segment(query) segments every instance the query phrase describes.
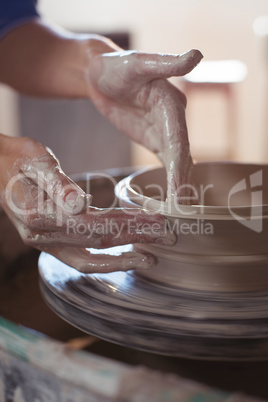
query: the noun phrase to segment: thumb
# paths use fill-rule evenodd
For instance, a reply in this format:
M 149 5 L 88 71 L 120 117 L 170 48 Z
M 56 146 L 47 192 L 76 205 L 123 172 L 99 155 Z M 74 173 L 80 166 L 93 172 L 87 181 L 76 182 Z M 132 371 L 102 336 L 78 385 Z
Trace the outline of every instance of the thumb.
M 169 78 L 175 76 L 183 76 L 187 74 L 193 70 L 203 57 L 202 53 L 199 50 L 193 49 L 189 51 L 180 55 L 168 54 L 155 54 L 137 53 L 137 58 L 141 61 L 137 67 L 138 73 L 141 76 L 146 76 L 147 81 L 149 75 L 151 79 L 162 78 Z
M 24 174 L 28 177 L 40 188 L 47 193 L 50 198 L 67 213 L 74 215 L 78 214 L 84 211 L 89 204 L 91 203 L 92 197 L 84 192 L 78 185 L 63 172 L 57 159 L 53 153 L 47 148 L 47 152 L 44 154 L 31 160 L 28 159 L 22 164 L 21 169 Z

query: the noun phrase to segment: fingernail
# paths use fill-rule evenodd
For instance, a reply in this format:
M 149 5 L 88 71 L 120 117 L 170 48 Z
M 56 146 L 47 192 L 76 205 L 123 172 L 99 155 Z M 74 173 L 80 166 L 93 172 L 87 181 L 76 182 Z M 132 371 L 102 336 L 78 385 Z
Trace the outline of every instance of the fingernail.
M 65 200 L 64 206 L 67 212 L 74 214 L 78 214 L 84 211 L 87 206 L 91 204 L 92 198 L 92 196 L 87 194 L 77 194 L 77 192 L 76 191 L 72 191 L 66 195 Z
M 169 246 L 173 246 L 177 241 L 177 236 L 175 232 L 170 230 L 170 228 L 167 223 L 162 233 L 158 233 L 162 235 L 160 236 L 156 237 L 154 243 L 156 244 Z
M 134 256 L 136 257 L 129 258 L 124 261 L 123 262 L 123 268 L 124 270 L 137 269 L 149 269 L 153 267 L 155 265 L 156 261 L 155 257 L 151 255 L 147 254 L 148 255 L 143 254 L 138 254 L 138 253 Z
M 192 49 L 193 55 L 193 57 L 197 59 L 198 61 L 198 62 L 204 57 L 202 53 L 197 49 Z
M 192 49 L 180 55 L 180 57 L 187 59 L 191 58 L 194 59 L 195 59 L 197 65 L 200 62 L 203 57 L 203 55 L 199 50 L 195 49 Z
M 173 246 L 176 242 L 177 238 L 176 240 L 176 236 L 173 232 L 171 235 L 164 237 L 163 237 L 156 239 L 154 243 L 156 244 L 169 246 Z

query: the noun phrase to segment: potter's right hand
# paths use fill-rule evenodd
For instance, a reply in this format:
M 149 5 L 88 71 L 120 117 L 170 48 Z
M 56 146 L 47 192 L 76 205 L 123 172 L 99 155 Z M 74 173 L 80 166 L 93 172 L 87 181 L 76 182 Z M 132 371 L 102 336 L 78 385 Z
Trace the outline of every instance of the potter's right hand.
M 183 76 L 188 73 L 199 63 L 203 56 L 200 51 L 193 49 L 184 54 L 178 55 L 145 53 L 134 51 L 125 51 L 110 41 L 101 38 L 97 41 L 89 41 L 88 81 L 87 79 L 88 94 L 100 112 L 122 131 L 133 140 L 141 144 L 158 155 L 166 168 L 168 189 L 168 198 L 172 197 L 178 198 L 180 203 L 189 203 L 191 192 L 188 185 L 193 185 L 193 162 L 191 156 L 185 115 L 186 99 L 183 93 L 168 81 L 167 78 Z
M 0 135 L 0 167 L 1 171 L 0 184 L 0 190 L 2 206 L 16 227 L 25 243 L 55 256 L 67 264 L 85 273 L 104 272 L 137 268 L 150 268 L 154 263 L 153 256 L 136 252 L 123 253 L 113 256 L 91 253 L 87 248 L 94 248 L 101 249 L 131 243 L 153 243 L 171 245 L 175 243 L 175 236 L 166 230 L 166 222 L 162 216 L 148 213 L 139 209 L 113 209 L 107 210 L 90 207 L 91 198 L 61 170 L 59 163 L 51 151 L 35 141 L 27 138 L 14 138 Z

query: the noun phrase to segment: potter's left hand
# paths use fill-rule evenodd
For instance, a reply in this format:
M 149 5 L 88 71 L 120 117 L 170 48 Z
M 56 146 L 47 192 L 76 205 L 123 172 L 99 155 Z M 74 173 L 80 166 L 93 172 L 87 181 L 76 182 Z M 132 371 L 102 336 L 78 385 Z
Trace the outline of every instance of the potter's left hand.
M 198 50 L 193 50 L 181 55 L 149 54 L 132 51 L 123 51 L 112 43 L 100 41 L 93 48 L 89 57 L 89 72 L 88 79 L 90 97 L 100 111 L 107 117 L 122 131 L 135 141 L 143 145 L 158 155 L 165 165 L 168 179 L 168 195 L 174 195 L 180 186 L 192 182 L 192 159 L 190 153 L 185 115 L 186 99 L 183 93 L 170 83 L 166 78 L 174 76 L 182 76 L 190 72 L 200 61 L 203 56 Z
M 173 245 L 177 237 L 166 228 L 166 221 L 163 216 L 147 212 L 141 209 L 129 208 L 112 208 L 102 209 L 89 206 L 92 197 L 87 194 L 63 172 L 58 161 L 53 152 L 30 138 L 10 137 L 0 134 L 0 169 L 2 173 L 0 177 L 0 203 L 17 229 L 24 243 L 53 255 L 62 261 L 82 272 L 88 273 L 97 272 L 106 272 L 138 268 L 143 269 L 153 267 L 155 260 L 152 255 L 137 251 L 115 251 L 111 254 L 101 253 L 94 249 L 104 249 L 126 244 L 137 243 L 150 243 L 164 245 Z

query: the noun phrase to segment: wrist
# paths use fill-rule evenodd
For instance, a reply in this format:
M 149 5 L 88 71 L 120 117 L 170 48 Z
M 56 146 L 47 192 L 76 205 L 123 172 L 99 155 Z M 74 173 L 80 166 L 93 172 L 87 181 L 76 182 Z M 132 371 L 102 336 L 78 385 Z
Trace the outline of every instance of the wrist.
M 122 49 L 109 39 L 103 36 L 97 35 L 91 35 L 87 39 L 83 44 L 84 64 L 84 81 L 85 97 L 93 99 L 96 95 L 96 89 L 98 93 L 98 89 L 96 86 L 98 79 L 100 76 L 104 67 L 103 65 L 103 61 L 101 56 L 106 53 L 117 52 L 122 51 Z
M 17 137 L 11 137 L 6 135 L 0 134 L 0 169 L 1 173 L 0 180 L 0 197 L 1 203 L 3 198 L 3 193 L 10 177 L 13 173 L 13 167 L 16 161 L 16 153 L 18 153 L 18 150 L 16 151 L 17 148 L 19 148 L 18 139 Z

